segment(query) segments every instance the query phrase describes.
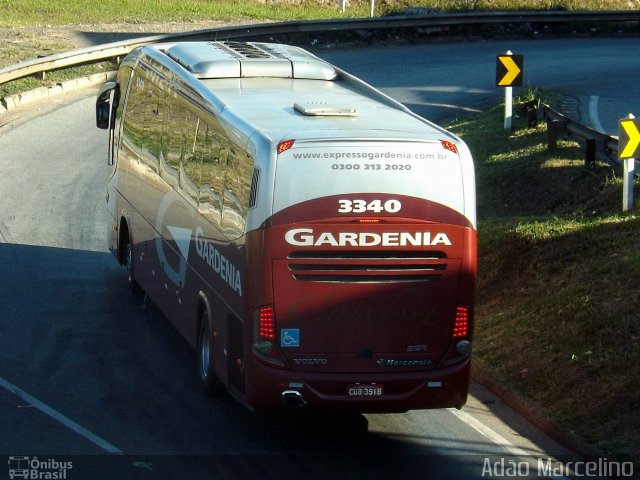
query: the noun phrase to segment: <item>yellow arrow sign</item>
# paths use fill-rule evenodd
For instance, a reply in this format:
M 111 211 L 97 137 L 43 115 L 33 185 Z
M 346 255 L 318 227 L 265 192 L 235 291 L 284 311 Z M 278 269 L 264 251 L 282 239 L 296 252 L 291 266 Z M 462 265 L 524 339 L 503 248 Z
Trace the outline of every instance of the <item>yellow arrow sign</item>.
M 506 57 L 500 57 L 500 60 L 505 67 L 507 68 L 507 72 L 498 85 L 502 86 L 507 85 L 511 85 L 520 72 L 520 69 L 509 55 Z
M 621 120 L 620 125 L 624 130 L 628 137 L 628 141 L 619 155 L 620 158 L 633 158 L 636 151 L 640 145 L 640 132 L 636 124 L 636 120 L 632 119 L 627 120 Z
M 514 86 L 518 87 L 522 85 L 524 59 L 523 55 L 512 54 L 509 52 L 505 55 L 497 55 L 496 70 L 496 86 L 501 87 L 509 87 Z

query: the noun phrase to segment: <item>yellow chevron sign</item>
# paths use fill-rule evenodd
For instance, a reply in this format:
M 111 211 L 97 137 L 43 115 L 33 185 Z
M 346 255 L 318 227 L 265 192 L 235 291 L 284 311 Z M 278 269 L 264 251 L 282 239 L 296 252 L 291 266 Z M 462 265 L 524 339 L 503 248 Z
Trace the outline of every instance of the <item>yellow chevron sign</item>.
M 522 55 L 497 55 L 496 72 L 496 86 L 501 86 L 505 87 L 514 86 L 521 86 L 522 84 L 524 57 Z
M 640 158 L 640 119 L 624 119 L 619 121 L 619 138 L 618 142 L 619 148 L 619 159 Z

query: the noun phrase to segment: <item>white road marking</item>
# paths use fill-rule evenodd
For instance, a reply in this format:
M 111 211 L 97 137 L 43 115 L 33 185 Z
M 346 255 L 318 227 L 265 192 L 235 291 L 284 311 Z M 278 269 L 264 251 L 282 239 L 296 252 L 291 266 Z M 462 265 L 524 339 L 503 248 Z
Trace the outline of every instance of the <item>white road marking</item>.
M 523 460 L 528 462 L 532 466 L 537 468 L 537 458 L 530 453 L 518 447 L 501 435 L 466 412 L 452 408 L 446 409 L 463 422 L 500 447 L 510 454 L 519 457 Z M 563 476 L 555 476 L 554 478 L 561 480 L 570 480 Z
M 466 412 L 449 407 L 448 411 L 457 417 L 463 422 L 477 431 L 485 437 L 511 454 L 515 456 L 524 457 L 528 457 L 531 455 L 524 450 L 514 445 L 504 437 L 487 426 Z
M 116 454 L 122 454 L 122 451 L 110 443 L 75 422 L 61 413 L 50 407 L 6 380 L 0 376 L 0 386 L 28 403 L 55 420 L 83 437 L 109 453 Z

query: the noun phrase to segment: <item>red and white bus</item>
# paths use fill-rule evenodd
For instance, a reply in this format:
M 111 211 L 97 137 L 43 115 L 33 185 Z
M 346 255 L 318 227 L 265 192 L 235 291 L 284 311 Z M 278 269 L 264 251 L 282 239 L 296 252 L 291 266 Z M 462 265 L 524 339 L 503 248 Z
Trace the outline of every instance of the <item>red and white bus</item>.
M 225 389 L 252 409 L 269 409 L 283 406 L 366 412 L 393 412 L 427 408 L 462 407 L 468 392 L 476 267 L 476 211 L 473 161 L 466 145 L 456 136 L 420 117 L 367 84 L 300 48 L 276 44 L 228 42 L 194 42 L 151 45 L 136 49 L 123 60 L 115 79 L 100 90 L 96 105 L 97 125 L 109 131 L 108 209 L 111 215 L 109 247 L 121 264 L 129 268 L 131 287 L 144 290 L 197 351 L 199 373 L 208 391 Z

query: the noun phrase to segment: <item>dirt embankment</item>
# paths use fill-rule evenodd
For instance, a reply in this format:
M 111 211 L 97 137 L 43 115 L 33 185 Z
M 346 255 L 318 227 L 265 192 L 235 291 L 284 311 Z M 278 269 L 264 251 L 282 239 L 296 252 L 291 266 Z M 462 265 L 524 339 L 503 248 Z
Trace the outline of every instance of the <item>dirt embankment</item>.
M 0 28 L 0 68 L 25 60 L 91 46 L 124 40 L 132 38 L 159 34 L 210 29 L 242 24 L 251 22 L 231 22 L 209 21 L 205 22 L 148 24 L 116 24 L 94 25 L 77 25 L 65 27 L 52 26 Z M 269 20 L 265 20 L 253 23 L 263 23 Z

